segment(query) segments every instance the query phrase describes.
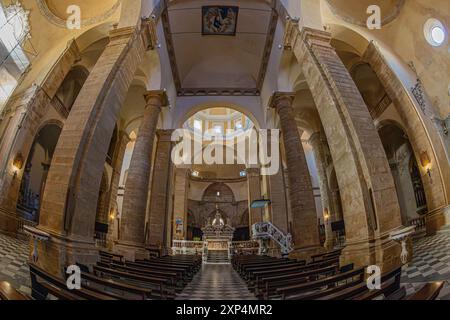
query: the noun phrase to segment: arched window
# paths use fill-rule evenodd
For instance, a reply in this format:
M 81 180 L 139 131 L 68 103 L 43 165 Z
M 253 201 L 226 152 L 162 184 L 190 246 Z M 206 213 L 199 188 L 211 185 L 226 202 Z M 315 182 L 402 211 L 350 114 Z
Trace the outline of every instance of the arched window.
M 26 52 L 24 48 L 26 42 L 30 37 L 30 30 L 28 18 L 29 12 L 24 9 L 19 2 L 14 3 L 5 8 L 0 2 L 0 111 L 2 111 L 6 102 L 18 84 L 21 76 L 27 69 L 30 64 L 28 54 L 31 52 Z

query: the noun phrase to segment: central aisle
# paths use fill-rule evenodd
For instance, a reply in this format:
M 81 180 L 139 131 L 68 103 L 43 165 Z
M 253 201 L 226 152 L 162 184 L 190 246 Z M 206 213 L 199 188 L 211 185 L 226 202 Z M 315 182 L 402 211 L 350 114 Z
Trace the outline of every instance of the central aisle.
M 246 284 L 240 277 L 230 264 L 204 264 L 201 269 L 194 278 L 176 298 L 178 300 L 256 300 L 255 296 L 248 290 Z

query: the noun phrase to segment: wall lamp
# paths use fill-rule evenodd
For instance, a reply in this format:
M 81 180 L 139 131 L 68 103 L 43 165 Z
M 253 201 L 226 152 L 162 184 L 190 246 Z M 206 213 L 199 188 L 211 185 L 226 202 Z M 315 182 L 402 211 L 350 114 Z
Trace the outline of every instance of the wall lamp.
M 330 214 L 328 208 L 325 208 L 323 212 L 324 221 L 327 222 L 328 222 L 330 218 Z
M 13 170 L 14 176 L 13 174 L 13 179 L 15 179 L 18 173 L 23 167 L 24 162 L 23 157 L 21 153 L 18 153 L 15 157 L 13 161 Z
M 420 161 L 422 166 L 426 171 L 431 181 L 431 161 L 426 151 L 423 151 L 420 155 Z

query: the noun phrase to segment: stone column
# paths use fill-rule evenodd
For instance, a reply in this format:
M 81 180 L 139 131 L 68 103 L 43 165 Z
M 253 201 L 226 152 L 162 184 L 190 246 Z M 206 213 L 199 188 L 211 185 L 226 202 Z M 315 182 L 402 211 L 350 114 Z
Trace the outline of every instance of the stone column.
M 189 185 L 189 180 L 188 175 L 190 170 L 186 168 L 176 168 L 175 171 L 174 199 L 173 210 L 173 238 L 177 240 L 186 240 L 187 234 L 187 205 Z M 178 225 L 177 222 L 181 222 L 181 225 Z
M 389 64 L 381 49 L 372 41 L 366 51 L 363 58 L 370 66 L 381 82 L 388 95 L 391 99 L 405 127 L 404 128 L 413 149 L 421 174 L 427 202 L 428 212 L 426 218 L 426 222 L 427 234 L 431 235 L 442 229 L 446 230 L 450 230 L 450 169 L 449 162 L 444 145 L 433 121 L 433 112 L 431 109 L 431 104 L 426 102 L 422 105 L 414 102 L 416 98 L 411 98 L 411 95 Z M 420 156 L 426 153 L 430 161 L 431 169 L 428 173 L 427 169 L 421 166 Z M 426 97 L 425 91 L 423 94 L 425 101 L 429 101 Z
M 288 174 L 290 199 L 293 218 L 293 236 L 295 248 L 295 256 L 301 258 L 307 258 L 311 255 L 321 251 L 314 196 L 311 180 L 304 152 L 300 138 L 292 107 L 292 103 L 295 95 L 291 93 L 276 92 L 272 97 L 270 102 L 270 106 L 276 109 L 280 119 L 280 123 L 283 137 Z
M 271 202 L 269 206 L 270 218 L 271 222 L 281 230 L 285 233 L 288 233 L 289 227 L 289 216 L 287 204 L 287 198 L 286 194 L 287 190 L 287 185 L 286 187 L 283 174 L 282 151 L 280 147 L 279 154 L 280 159 L 279 163 L 279 167 L 277 173 L 266 176 L 265 182 L 267 186 L 267 192 Z M 268 143 L 271 147 L 271 132 L 268 132 Z M 271 155 L 275 154 L 271 150 Z
M 23 169 L 16 172 L 13 167 L 14 158 L 20 153 L 24 159 L 29 159 L 30 154 L 34 140 L 52 104 L 52 100 L 55 96 L 57 91 L 74 64 L 80 59 L 80 53 L 75 40 L 71 40 L 44 78 L 42 83 L 34 84 L 17 94 L 12 95 L 3 109 L 5 122 L 0 138 L 0 232 L 16 236 L 18 227 L 16 213 L 16 208 L 19 197 L 22 178 L 24 173 Z M 58 120 L 64 121 L 65 116 L 58 114 Z
M 400 265 L 400 246 L 387 238 L 391 231 L 401 228 L 401 217 L 393 180 L 382 144 L 367 107 L 348 71 L 331 44 L 331 35 L 324 31 L 305 28 L 301 31 L 297 27 L 292 28 L 289 44 L 298 61 L 313 96 L 330 148 L 342 197 L 346 234 L 346 245 L 341 256 L 341 264 L 354 263 L 355 267 L 376 264 L 384 270 L 390 270 Z M 294 20 L 287 23 L 295 24 Z
M 129 135 L 125 132 L 121 131 L 118 134 L 118 139 L 112 163 L 113 168 L 111 186 L 109 192 L 108 201 L 109 225 L 107 237 L 107 247 L 111 250 L 113 249 L 114 241 L 118 240 L 118 230 L 119 224 L 117 218 L 118 209 L 117 205 L 117 201 L 120 179 L 123 162 L 124 157 L 127 146 L 130 141 Z
M 246 168 L 247 178 L 248 193 L 249 213 L 249 223 L 250 229 L 253 224 L 259 222 L 263 222 L 263 209 L 259 208 L 250 208 L 253 201 L 262 199 L 261 192 L 261 183 L 260 168 Z
M 144 31 L 147 27 L 145 21 L 141 27 L 130 27 L 115 29 L 110 32 L 110 41 L 90 73 L 73 106 L 62 131 L 55 150 L 44 193 L 38 229 L 50 233 L 51 240 L 38 245 L 39 260 L 38 264 L 50 273 L 61 276 L 63 267 L 77 262 L 89 265 L 94 264 L 98 259 L 98 251 L 94 242 L 94 233 L 97 201 L 108 147 L 123 104 L 136 71 L 148 47 Z
M 145 94 L 146 106 L 143 119 L 139 129 L 129 168 L 125 189 L 120 227 L 120 237 L 118 245 L 115 249 L 132 260 L 145 256 L 145 223 L 148 192 L 152 160 L 153 143 L 155 139 L 156 129 L 159 117 L 162 107 L 169 105 L 165 91 L 152 91 Z
M 147 243 L 150 247 L 165 250 L 166 242 L 166 238 L 168 215 L 168 210 L 170 179 L 170 173 L 172 164 L 171 159 L 171 153 L 172 145 L 171 136 L 174 130 L 158 130 L 157 132 L 158 140 L 155 159 L 153 179 L 152 180 L 152 188 L 150 204 L 148 231 L 148 239 Z
M 331 228 L 331 223 L 336 220 L 336 213 L 332 211 L 331 200 L 331 193 L 329 187 L 326 171 L 327 165 L 328 165 L 327 160 L 327 146 L 325 136 L 324 138 L 320 132 L 315 132 L 310 136 L 309 143 L 312 147 L 315 160 L 318 172 L 319 184 L 321 196 L 321 201 L 324 215 L 324 219 L 325 231 L 326 238 L 324 246 L 328 250 L 333 248 L 334 244 L 334 235 Z

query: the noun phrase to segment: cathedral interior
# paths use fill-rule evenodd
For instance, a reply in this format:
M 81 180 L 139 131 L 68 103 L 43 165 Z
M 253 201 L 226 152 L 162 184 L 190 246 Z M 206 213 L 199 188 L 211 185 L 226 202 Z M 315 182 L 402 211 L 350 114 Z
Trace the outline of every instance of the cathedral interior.
M 449 0 L 171 0 L 0 0 L 0 300 L 450 300 L 450 109 Z

